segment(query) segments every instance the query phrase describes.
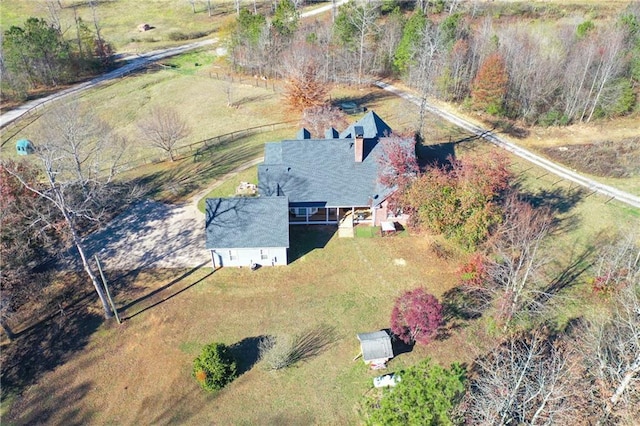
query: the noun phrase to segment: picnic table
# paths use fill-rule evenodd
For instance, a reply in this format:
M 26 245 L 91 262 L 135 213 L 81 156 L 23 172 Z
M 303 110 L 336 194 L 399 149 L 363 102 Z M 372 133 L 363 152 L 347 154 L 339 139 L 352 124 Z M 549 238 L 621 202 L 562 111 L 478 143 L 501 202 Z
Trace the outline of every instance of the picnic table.
M 396 231 L 395 223 L 392 221 L 382 221 L 381 224 L 381 232 L 383 237 L 387 235 L 391 235 L 395 233 Z

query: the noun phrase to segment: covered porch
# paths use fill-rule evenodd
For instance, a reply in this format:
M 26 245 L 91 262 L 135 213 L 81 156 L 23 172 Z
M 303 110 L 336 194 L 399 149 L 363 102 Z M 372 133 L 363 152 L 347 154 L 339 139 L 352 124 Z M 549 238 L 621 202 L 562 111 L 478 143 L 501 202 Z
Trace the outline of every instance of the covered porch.
M 374 225 L 374 217 L 369 207 L 331 207 L 307 205 L 308 206 L 289 206 L 289 221 L 291 225 L 336 225 L 350 221 L 353 225 L 358 224 L 365 224 Z

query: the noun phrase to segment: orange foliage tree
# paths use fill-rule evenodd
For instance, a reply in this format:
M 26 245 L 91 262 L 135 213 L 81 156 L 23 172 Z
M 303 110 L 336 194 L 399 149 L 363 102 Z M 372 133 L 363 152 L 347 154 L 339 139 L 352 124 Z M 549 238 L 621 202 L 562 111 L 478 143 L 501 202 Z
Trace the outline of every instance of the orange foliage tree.
M 285 102 L 289 110 L 300 115 L 306 109 L 321 106 L 325 104 L 328 97 L 329 85 L 321 78 L 320 71 L 321 68 L 317 58 L 321 56 L 315 47 L 307 43 L 301 43 L 296 45 L 284 59 L 284 68 L 287 73 L 285 89 Z
M 472 92 L 471 90 L 472 103 L 475 108 L 484 110 L 493 115 L 498 115 L 503 113 L 503 104 L 507 89 L 508 75 L 505 62 L 500 53 L 493 53 L 482 63 L 472 84 Z

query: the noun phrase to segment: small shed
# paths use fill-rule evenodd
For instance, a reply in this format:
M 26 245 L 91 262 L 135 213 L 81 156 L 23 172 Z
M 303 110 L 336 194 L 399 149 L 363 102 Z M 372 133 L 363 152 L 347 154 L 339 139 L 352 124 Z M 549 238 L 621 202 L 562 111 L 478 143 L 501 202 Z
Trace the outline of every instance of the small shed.
M 386 362 L 394 356 L 390 336 L 385 330 L 374 332 L 356 334 L 361 344 L 361 350 L 363 361 L 374 369 L 385 368 Z
M 18 155 L 25 155 L 32 154 L 34 151 L 34 147 L 30 140 L 26 139 L 19 139 L 16 143 L 16 150 Z

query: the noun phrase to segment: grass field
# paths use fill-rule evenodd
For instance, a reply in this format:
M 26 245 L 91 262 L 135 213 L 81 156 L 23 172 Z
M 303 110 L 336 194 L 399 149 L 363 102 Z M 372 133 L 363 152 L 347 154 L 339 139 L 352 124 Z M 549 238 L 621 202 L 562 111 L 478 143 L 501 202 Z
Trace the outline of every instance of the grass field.
M 69 361 L 47 374 L 15 402 L 8 420 L 23 422 L 45 417 L 49 423 L 71 423 L 130 424 L 134 423 L 245 424 L 353 424 L 357 418 L 354 409 L 363 394 L 372 388 L 371 379 L 376 373 L 367 371 L 361 360 L 352 361 L 359 349 L 355 333 L 388 327 L 392 301 L 402 290 L 424 285 L 439 297 L 455 283 L 453 265 L 429 256 L 427 239 L 419 237 L 338 239 L 328 228 L 303 228 L 292 228 L 292 265 L 280 268 L 263 268 L 254 272 L 247 269 L 224 269 L 211 274 L 210 267 L 190 271 L 147 271 L 112 280 L 119 289 L 116 296 L 126 319 L 123 325 L 105 324 L 87 338 L 85 347 L 69 355 Z M 324 353 L 283 372 L 265 372 L 255 361 L 255 349 L 250 343 L 258 336 L 292 334 L 323 323 L 335 327 L 337 339 Z M 191 362 L 203 345 L 213 341 L 243 345 L 250 369 L 217 396 L 204 395 L 190 375 Z M 470 360 L 469 351 L 459 351 L 465 338 L 457 332 L 449 338 L 400 356 L 391 363 L 390 369 L 400 369 L 429 354 L 445 364 L 454 359 Z M 144 295 L 177 279 L 169 288 L 145 300 Z M 404 259 L 405 266 L 397 266 L 393 259 Z
M 213 273 L 207 266 L 191 270 L 107 271 L 125 324 L 103 323 L 89 287 L 84 288 L 89 297 L 64 315 L 59 314 L 2 349 L 3 370 L 15 372 L 13 391 L 23 392 L 3 404 L 3 423 L 88 424 L 357 424 L 357 406 L 363 394 L 373 392 L 371 378 L 378 374 L 368 371 L 360 360 L 353 360 L 359 349 L 355 333 L 388 327 L 393 299 L 406 289 L 424 286 L 440 298 L 456 285 L 456 270 L 464 256 L 456 254 L 446 260 L 435 255 L 431 247 L 432 237 L 416 234 L 381 239 L 374 233 L 358 232 L 359 238 L 339 239 L 327 228 L 292 228 L 291 265 L 282 268 L 223 269 Z M 184 144 L 256 125 L 284 120 L 279 95 L 271 90 L 238 83 L 232 85 L 235 108 L 226 107 L 228 83 L 208 77 L 214 59 L 209 52 L 173 59 L 167 65 L 87 93 L 80 99 L 130 137 L 132 149 L 128 156 L 135 160 L 154 154 L 137 139 L 135 124 L 152 106 L 170 101 L 189 122 L 194 132 Z M 595 194 L 589 194 L 514 157 L 513 165 L 522 189 L 532 200 L 555 208 L 564 227 L 549 243 L 558 274 L 604 234 L 626 226 L 640 228 L 640 212 Z M 174 163 L 150 164 L 128 172 L 122 178 L 148 184 L 155 199 L 183 201 L 242 163 L 262 155 L 263 142 L 294 137 L 293 127 L 244 138 L 207 152 L 198 159 L 188 156 Z M 335 327 L 337 337 L 334 343 L 319 355 L 283 372 L 265 372 L 256 358 L 256 341 L 259 336 L 293 334 L 321 324 Z M 456 318 L 450 323 L 447 337 L 399 356 L 389 364 L 392 372 L 428 356 L 445 365 L 453 361 L 468 362 L 492 340 L 482 320 L 468 323 Z M 216 340 L 236 346 L 246 372 L 215 397 L 204 394 L 191 376 L 191 363 L 203 345 Z M 396 130 L 412 129 L 417 117 L 416 107 L 382 90 L 366 87 L 337 87 L 332 92 L 332 100 L 352 99 L 376 112 Z M 430 116 L 426 134 L 429 143 L 453 149 L 457 156 L 492 149 L 486 142 L 451 143 L 469 136 Z M 237 175 L 214 190 L 209 196 L 229 196 L 240 180 L 255 181 L 255 168 Z M 558 314 L 558 322 L 588 312 L 590 300 L 571 305 Z M 15 138 L 30 135 L 28 127 Z
M 194 14 L 189 1 L 177 0 L 120 0 L 116 1 L 99 1 L 96 14 L 100 25 L 102 37 L 113 45 L 117 53 L 137 53 L 169 46 L 185 42 L 172 40 L 180 33 L 189 37 L 203 36 L 216 32 L 229 18 L 217 13 L 209 18 L 206 8 L 206 3 L 201 0 L 196 0 L 196 13 Z M 12 25 L 21 26 L 28 17 L 32 16 L 51 19 L 44 2 L 19 0 L 2 0 L 2 26 L 7 29 Z M 64 6 L 58 13 L 62 28 L 72 27 L 74 20 L 74 9 L 82 20 L 92 26 L 93 14 L 86 1 L 64 0 L 59 3 Z M 145 22 L 154 28 L 146 32 L 139 32 L 137 27 Z M 224 2 L 217 0 L 212 0 L 214 8 Z
M 447 260 L 437 257 L 430 246 L 434 238 L 422 235 L 382 238 L 372 234 L 352 239 L 338 239 L 331 228 L 293 227 L 289 267 L 265 268 L 253 272 L 247 269 L 222 269 L 214 273 L 207 267 L 184 270 L 139 271 L 126 274 L 111 270 L 107 273 L 125 324 L 101 323 L 96 305 L 83 306 L 76 316 L 59 319 L 58 327 L 74 335 L 74 343 L 61 353 L 51 369 L 44 368 L 35 386 L 25 387 L 22 396 L 14 398 L 11 409 L 2 419 L 27 424 L 36 418 L 51 423 L 130 424 L 134 423 L 235 424 L 357 424 L 357 409 L 363 395 L 374 391 L 370 380 L 378 373 L 368 371 L 360 360 L 353 360 L 359 349 L 355 333 L 388 327 L 392 300 L 404 290 L 422 285 L 441 298 L 456 285 L 456 268 L 463 258 L 455 254 Z M 588 195 L 514 158 L 513 168 L 520 179 L 522 192 L 556 209 L 564 223 L 563 231 L 548 242 L 554 256 L 553 271 L 558 274 L 598 239 L 601 233 L 613 233 L 615 228 L 640 226 L 639 213 L 595 194 Z M 283 372 L 266 372 L 256 358 L 256 343 L 259 336 L 293 334 L 322 325 L 335 327 L 337 339 L 322 353 Z M 491 341 L 484 320 L 469 322 L 453 318 L 445 338 L 397 357 L 389 364 L 389 371 L 398 371 L 428 355 L 445 366 L 453 361 L 468 362 Z M 202 392 L 190 374 L 191 363 L 203 345 L 214 340 L 234 345 L 241 358 L 245 373 L 215 397 Z M 571 293 L 585 298 L 556 312 L 556 321 L 563 324 L 571 317 L 589 315 L 594 301 L 577 280 Z M 480 154 L 489 146 L 482 142 L 458 144 L 457 155 Z M 218 190 L 223 196 L 237 184 L 237 179 L 251 180 L 254 172 L 249 169 Z M 40 355 L 46 361 L 48 352 L 59 348 L 42 339 Z M 80 317 L 93 326 L 76 329 Z

